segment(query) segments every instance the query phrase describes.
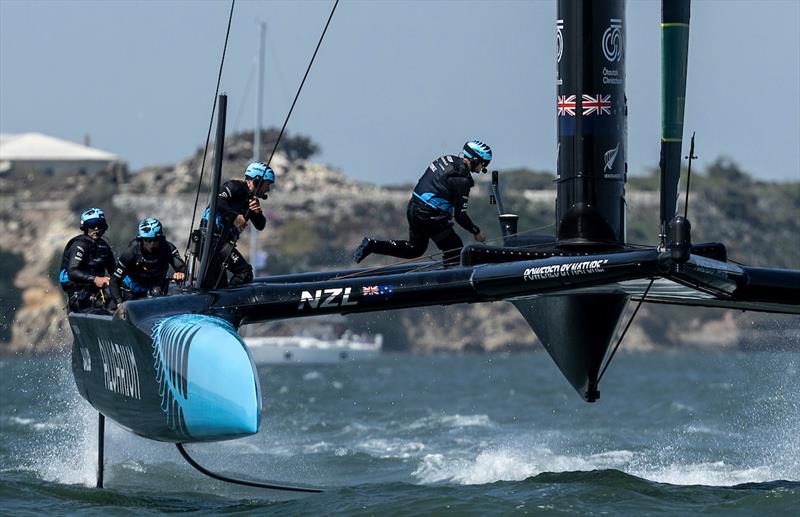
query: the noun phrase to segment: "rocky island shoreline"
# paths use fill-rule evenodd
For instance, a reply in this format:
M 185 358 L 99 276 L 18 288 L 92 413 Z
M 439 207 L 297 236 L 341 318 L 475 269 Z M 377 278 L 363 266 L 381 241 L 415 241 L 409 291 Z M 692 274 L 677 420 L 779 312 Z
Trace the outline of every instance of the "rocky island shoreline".
M 87 206 L 100 206 L 107 212 L 110 228 L 107 236 L 117 252 L 133 237 L 136 220 L 151 215 L 163 221 L 169 238 L 183 251 L 191 224 L 202 153 L 200 148 L 194 155 L 174 165 L 147 167 L 133 173 L 118 167 L 91 177 L 79 174 L 41 177 L 9 171 L 0 175 L 0 262 L 3 279 L 0 284 L 0 354 L 41 354 L 67 350 L 72 338 L 66 325 L 63 295 L 54 280 L 64 243 L 77 232 L 78 214 Z M 336 169 L 310 160 L 317 147 L 305 137 L 296 137 L 271 161 L 277 175 L 277 186 L 264 206 L 269 225 L 259 238 L 258 251 L 267 257 L 265 273 L 272 274 L 328 269 L 349 265 L 351 252 L 365 234 L 404 236 L 409 185 L 384 187 L 354 181 Z M 723 158 L 692 179 L 694 241 L 717 240 L 727 244 L 730 257 L 748 264 L 800 268 L 800 226 L 797 209 L 800 204 L 800 182 L 774 183 L 756 181 Z M 348 316 L 348 326 L 355 332 L 383 333 L 386 350 L 425 352 L 442 350 L 487 352 L 542 349 L 531 330 L 509 303 L 499 302 L 490 304 L 461 305 Z M 686 347 L 703 349 L 800 348 L 800 324 L 795 317 L 714 309 L 698 309 L 644 304 L 622 347 L 628 350 Z M 517 170 L 501 172 L 506 201 L 520 216 L 520 231 L 537 228 L 539 233 L 553 233 L 554 176 L 550 173 Z M 627 197 L 629 208 L 628 242 L 655 244 L 658 207 L 658 177 L 652 174 L 628 178 Z M 488 178 L 482 177 L 472 194 L 470 213 L 491 239 L 501 237 L 494 207 L 488 205 Z M 252 156 L 252 133 L 241 133 L 227 139 L 223 171 L 224 178 L 238 177 Z M 246 253 L 249 248 L 249 232 L 244 233 L 239 247 Z M 200 205 L 206 204 L 206 188 L 200 194 Z M 268 131 L 262 148 L 270 148 Z M 371 266 L 390 262 L 371 259 Z

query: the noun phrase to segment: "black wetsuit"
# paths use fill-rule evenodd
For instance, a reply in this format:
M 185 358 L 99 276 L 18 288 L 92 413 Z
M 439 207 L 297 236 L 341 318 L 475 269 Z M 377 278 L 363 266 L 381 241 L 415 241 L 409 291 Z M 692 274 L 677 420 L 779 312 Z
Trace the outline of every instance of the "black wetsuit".
M 93 310 L 104 310 L 107 302 L 105 295 L 94 283 L 95 276 L 110 276 L 114 268 L 115 259 L 111 248 L 107 242 L 101 238 L 96 241 L 87 235 L 83 234 L 71 239 L 65 247 L 62 257 L 62 261 L 59 276 L 60 285 L 67 295 L 69 311 L 78 312 L 85 312 Z
M 244 180 L 229 180 L 222 185 L 217 200 L 217 222 L 212 245 L 213 259 L 209 265 L 205 280 L 202 284 L 202 288 L 211 288 L 242 285 L 253 280 L 253 269 L 236 248 L 239 233 L 234 224 L 237 215 L 242 215 L 259 231 L 263 230 L 266 224 L 266 219 L 263 213 L 256 213 L 249 210 L 249 201 L 254 196 Z M 206 226 L 209 211 L 207 208 L 200 226 Z M 232 274 L 230 281 L 224 273 L 224 269 Z
M 444 252 L 443 262 L 446 266 L 458 264 L 463 242 L 453 229 L 452 219 L 475 236 L 481 231 L 467 215 L 469 193 L 474 183 L 471 173 L 461 157 L 448 155 L 436 159 L 427 169 L 416 185 L 407 209 L 407 217 L 409 225 L 409 240 L 373 241 L 370 252 L 404 258 L 415 258 L 420 256 L 426 251 L 429 240 L 433 240 L 439 249 Z
M 170 242 L 162 238 L 160 243 L 153 253 L 146 253 L 138 239 L 133 240 L 119 258 L 110 281 L 110 289 L 112 297 L 117 303 L 126 300 L 165 295 L 167 291 L 168 281 L 167 274 L 170 267 L 176 272 L 186 273 L 186 266 L 175 246 Z

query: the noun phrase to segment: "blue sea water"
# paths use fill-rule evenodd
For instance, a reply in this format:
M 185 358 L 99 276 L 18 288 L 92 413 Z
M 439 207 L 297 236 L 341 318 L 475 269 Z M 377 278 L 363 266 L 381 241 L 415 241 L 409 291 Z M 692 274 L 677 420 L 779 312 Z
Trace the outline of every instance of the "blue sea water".
M 265 409 L 260 434 L 236 441 L 188 446 L 191 454 L 208 468 L 239 477 L 285 481 L 325 487 L 321 495 L 296 495 L 230 485 L 204 477 L 185 463 L 173 445 L 143 440 L 107 421 L 105 490 L 94 489 L 96 458 L 96 412 L 78 395 L 65 357 L 0 360 L 0 514 L 26 515 L 78 513 L 87 515 L 150 514 L 191 511 L 195 514 L 296 515 L 791 515 L 800 515 L 800 352 L 696 353 L 618 353 L 600 386 L 601 400 L 585 404 L 562 377 L 546 354 L 434 356 L 386 355 L 374 361 L 323 366 L 277 366 L 260 368 Z

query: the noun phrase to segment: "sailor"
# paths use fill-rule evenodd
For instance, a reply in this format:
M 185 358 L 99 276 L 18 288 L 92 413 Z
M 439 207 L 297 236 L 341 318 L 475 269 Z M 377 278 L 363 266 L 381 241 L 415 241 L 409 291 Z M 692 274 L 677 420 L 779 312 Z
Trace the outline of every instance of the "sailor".
M 407 209 L 407 217 L 409 225 L 409 240 L 376 240 L 365 236 L 352 258 L 357 264 L 372 253 L 410 259 L 422 256 L 431 238 L 444 255 L 443 260 L 445 267 L 457 265 L 463 242 L 453 229 L 452 218 L 473 235 L 476 241 L 485 242 L 485 235 L 467 214 L 469 192 L 474 183 L 471 173 L 485 172 L 493 154 L 489 146 L 478 140 L 471 140 L 466 142 L 460 155 L 446 155 L 435 160 L 427 169 L 415 187 Z
M 247 167 L 244 174 L 244 180 L 232 179 L 222 185 L 218 195 L 216 223 L 212 245 L 212 259 L 207 269 L 206 276 L 202 284 L 202 288 L 212 288 L 243 285 L 253 280 L 253 269 L 236 248 L 236 243 L 240 234 L 250 221 L 258 231 L 262 231 L 267 223 L 258 199 L 267 199 L 271 187 L 275 181 L 275 175 L 272 169 L 262 162 L 252 162 Z M 209 212 L 207 207 L 200 225 L 206 227 Z M 229 281 L 225 270 L 232 274 Z
M 109 276 L 114 267 L 114 257 L 111 247 L 102 237 L 108 227 L 104 212 L 98 208 L 91 208 L 82 213 L 80 220 L 81 234 L 69 240 L 63 252 L 59 276 L 60 285 L 67 295 L 68 311 L 75 312 L 89 312 L 93 311 L 104 312 L 108 301 L 104 289 L 109 286 Z
M 158 219 L 148 217 L 139 222 L 137 236 L 119 258 L 110 281 L 110 291 L 113 299 L 117 305 L 124 301 L 164 295 L 167 291 L 168 283 L 168 271 L 171 266 L 173 272 L 171 279 L 177 282 L 185 280 L 186 266 L 175 246 L 164 237 L 163 226 Z

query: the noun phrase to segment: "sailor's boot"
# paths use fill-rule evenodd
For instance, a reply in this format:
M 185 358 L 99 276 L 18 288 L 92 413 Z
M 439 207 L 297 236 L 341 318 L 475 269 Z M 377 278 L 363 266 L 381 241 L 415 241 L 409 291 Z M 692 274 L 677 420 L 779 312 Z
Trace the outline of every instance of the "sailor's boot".
M 355 251 L 353 255 L 353 262 L 359 263 L 363 260 L 374 251 L 376 240 L 366 237 L 364 237 L 358 247 Z

